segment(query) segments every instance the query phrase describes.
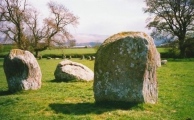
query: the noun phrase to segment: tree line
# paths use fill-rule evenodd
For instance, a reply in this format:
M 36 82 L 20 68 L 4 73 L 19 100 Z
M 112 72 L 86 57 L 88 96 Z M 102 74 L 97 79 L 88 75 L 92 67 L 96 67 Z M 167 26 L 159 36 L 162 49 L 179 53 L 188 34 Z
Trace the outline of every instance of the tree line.
M 29 50 L 35 52 L 37 57 L 39 51 L 45 50 L 53 44 L 61 45 L 66 40 L 70 39 L 72 36 L 66 27 L 70 25 L 74 26 L 78 26 L 78 17 L 68 10 L 64 5 L 58 4 L 54 2 L 50 2 L 47 4 L 50 14 L 48 17 L 44 18 L 40 26 L 40 15 L 38 11 L 25 0 L 0 0 L 0 32 L 4 34 L 6 39 L 11 40 L 16 43 L 17 47 L 24 50 Z M 170 41 L 175 46 L 174 48 L 179 50 L 180 57 L 186 57 L 188 51 L 194 53 L 194 0 L 145 0 L 146 6 L 143 11 L 150 14 L 148 21 L 147 27 L 152 29 L 151 36 L 156 39 L 163 39 Z
M 55 2 L 49 2 L 47 5 L 50 12 L 50 15 L 45 18 L 41 21 L 40 20 L 40 13 L 31 5 L 26 1 L 28 0 L 3 0 L 1 1 L 0 2 L 0 32 L 4 34 L 5 36 L 5 40 L 12 40 L 17 46 L 17 48 L 24 50 L 29 50 L 36 53 L 35 54 L 36 58 L 38 56 L 38 52 L 46 49 L 52 45 L 55 44 L 62 44 L 67 40 L 68 40 L 73 37 L 72 36 L 68 30 L 68 26 L 70 25 L 75 27 L 79 24 L 78 19 L 80 19 L 71 12 L 63 5 L 59 4 Z

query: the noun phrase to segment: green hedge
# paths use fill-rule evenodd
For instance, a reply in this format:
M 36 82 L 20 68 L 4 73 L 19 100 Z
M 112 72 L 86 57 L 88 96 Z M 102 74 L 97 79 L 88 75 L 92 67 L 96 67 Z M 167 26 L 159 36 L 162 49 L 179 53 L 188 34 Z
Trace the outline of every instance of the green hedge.
M 181 58 L 179 55 L 180 51 L 177 49 L 169 49 L 169 50 L 165 52 L 161 52 L 160 54 L 162 59 L 163 58 Z M 185 53 L 185 58 L 194 58 L 194 50 L 186 50 Z

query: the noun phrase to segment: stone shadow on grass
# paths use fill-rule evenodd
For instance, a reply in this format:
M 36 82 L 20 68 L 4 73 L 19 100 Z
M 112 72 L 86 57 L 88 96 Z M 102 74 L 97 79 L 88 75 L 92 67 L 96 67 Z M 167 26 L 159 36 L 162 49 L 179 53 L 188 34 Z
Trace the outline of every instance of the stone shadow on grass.
M 0 96 L 5 96 L 13 94 L 9 91 L 0 91 Z
M 77 80 L 75 79 L 66 81 L 64 80 L 60 80 L 55 79 L 48 81 L 54 83 L 58 83 L 65 82 L 63 83 L 74 82 L 80 82 L 82 80 Z
M 120 102 L 102 102 L 98 103 L 75 103 L 77 104 L 69 103 L 63 103 L 65 104 L 57 103 L 53 103 L 48 106 L 57 113 L 68 114 L 83 115 L 92 113 L 97 114 L 101 114 L 105 112 L 112 111 L 118 109 L 125 110 L 129 110 L 133 108 L 134 107 L 138 106 L 138 103 L 134 103 Z
M 54 79 L 47 82 L 51 82 L 56 83 L 64 82 L 65 81 Z

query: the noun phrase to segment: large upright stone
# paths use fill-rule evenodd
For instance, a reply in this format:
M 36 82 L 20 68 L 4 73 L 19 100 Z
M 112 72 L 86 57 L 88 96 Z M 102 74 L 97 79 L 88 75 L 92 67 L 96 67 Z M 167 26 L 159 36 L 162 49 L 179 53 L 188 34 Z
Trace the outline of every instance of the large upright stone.
M 157 90 L 156 69 L 158 65 L 158 61 L 160 61 L 159 55 L 152 38 L 146 34 L 142 32 L 124 32 L 116 34 L 105 40 L 103 44 L 102 44 L 97 52 L 94 70 L 94 83 L 93 87 L 95 100 L 96 102 L 109 101 L 133 102 L 141 103 L 142 102 L 155 104 L 157 102 L 158 94 Z
M 42 77 L 41 70 L 37 61 L 33 54 L 28 51 L 26 51 L 18 49 L 12 49 L 9 54 L 5 57 L 4 62 L 4 70 L 6 77 L 8 85 L 9 90 L 12 92 L 14 92 L 22 90 L 31 90 L 29 89 L 35 90 L 41 88 L 41 79 Z

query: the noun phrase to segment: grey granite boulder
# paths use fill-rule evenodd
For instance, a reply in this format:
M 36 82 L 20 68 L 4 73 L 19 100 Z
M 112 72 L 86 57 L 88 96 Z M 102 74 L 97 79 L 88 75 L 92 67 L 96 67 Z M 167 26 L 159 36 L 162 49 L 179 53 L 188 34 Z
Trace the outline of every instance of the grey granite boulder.
M 157 66 L 160 66 L 160 57 L 152 38 L 146 34 L 142 32 L 122 32 L 124 33 L 119 33 L 112 36 L 105 40 L 103 44 L 100 47 L 96 54 L 95 64 L 94 69 L 94 83 L 93 87 L 94 93 L 94 97 L 96 102 L 108 101 L 112 101 L 131 102 L 140 103 L 144 102 L 153 104 L 157 102 L 158 97 L 158 93 L 156 75 L 156 70 Z
M 75 80 L 90 81 L 94 79 L 94 74 L 92 70 L 91 70 L 87 67 L 79 63 L 70 61 L 71 60 L 65 60 L 63 61 L 58 64 L 54 73 L 56 80 L 62 81 L 66 81 Z
M 24 90 L 35 90 L 41 88 L 41 81 L 42 75 L 41 70 L 37 61 L 33 54 L 28 51 L 21 50 L 19 49 L 12 49 L 9 54 L 5 57 L 3 66 L 7 81 L 9 90 L 12 92 L 14 92 Z
M 167 60 L 161 60 L 161 64 L 164 65 L 168 64 L 167 63 Z

